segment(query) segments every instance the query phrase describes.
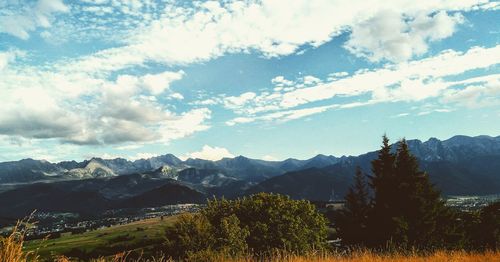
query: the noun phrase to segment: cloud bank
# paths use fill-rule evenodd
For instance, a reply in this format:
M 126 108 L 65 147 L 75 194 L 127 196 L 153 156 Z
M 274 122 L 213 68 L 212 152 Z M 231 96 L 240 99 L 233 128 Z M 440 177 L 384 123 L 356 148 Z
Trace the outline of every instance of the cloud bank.
M 379 1 L 311 0 L 285 1 L 275 0 L 253 1 L 208 1 L 187 3 L 183 1 L 85 1 L 39 0 L 30 2 L 10 1 L 0 3 L 0 37 L 28 43 L 37 35 L 51 44 L 69 42 L 79 44 L 102 40 L 99 48 L 78 54 L 44 60 L 39 53 L 11 48 L 0 51 L 0 135 L 25 139 L 51 140 L 80 145 L 115 145 L 125 143 L 167 143 L 209 129 L 214 112 L 213 107 L 220 106 L 236 116 L 224 122 L 229 126 L 258 121 L 286 121 L 301 118 L 334 109 L 342 109 L 398 101 L 419 101 L 438 97 L 442 103 L 497 104 L 498 74 L 470 77 L 466 80 L 449 79 L 464 73 L 497 65 L 500 60 L 499 47 L 478 47 L 462 52 L 448 50 L 431 57 L 425 57 L 432 44 L 452 36 L 466 21 L 462 13 L 477 10 L 497 10 L 498 4 L 485 0 L 427 1 Z M 319 47 L 344 34 L 347 40 L 342 47 L 353 55 L 375 66 L 352 73 L 333 72 L 327 77 L 307 75 L 291 80 L 279 75 L 271 79 L 272 91 L 246 90 L 239 95 L 220 95 L 204 101 L 187 101 L 181 84 L 175 91 L 172 85 L 189 79 L 187 67 L 231 54 L 253 54 L 266 60 L 299 54 Z M 206 151 L 216 155 L 231 154 L 220 149 L 207 146 Z M 337 102 L 337 98 L 352 98 L 351 102 Z M 184 102 L 182 107 L 176 106 L 179 101 Z
M 212 147 L 208 145 L 204 145 L 202 149 L 200 151 L 188 153 L 184 158 L 202 159 L 215 161 L 219 160 L 223 158 L 232 158 L 235 156 L 231 153 L 230 153 L 228 149 L 220 147 Z
M 443 102 L 451 102 L 469 96 L 470 102 L 484 100 L 490 103 L 499 100 L 490 98 L 495 95 L 500 74 L 488 74 L 478 77 L 471 77 L 461 81 L 449 80 L 448 78 L 479 69 L 487 69 L 500 63 L 500 45 L 491 48 L 477 47 L 472 48 L 465 52 L 447 50 L 436 56 L 387 66 L 377 69 L 362 69 L 350 76 L 344 74 L 339 78 L 334 77 L 323 81 L 319 80 L 307 81 L 312 78 L 307 76 L 295 81 L 287 80 L 279 76 L 271 81 L 276 85 L 272 92 L 265 91 L 260 94 L 251 94 L 252 99 L 247 99 L 248 93 L 235 97 L 227 97 L 222 99 L 224 106 L 237 114 L 244 115 L 225 122 L 230 126 L 240 123 L 247 123 L 259 120 L 270 121 L 276 120 L 285 121 L 296 119 L 333 109 L 339 109 L 370 105 L 378 103 L 419 101 L 435 97 L 443 97 Z M 313 106 L 317 102 L 349 97 L 358 98 L 362 96 L 369 96 L 355 102 L 339 103 L 332 102 L 325 106 Z M 287 83 L 288 89 L 282 89 L 283 82 Z M 310 108 L 294 109 L 306 106 Z

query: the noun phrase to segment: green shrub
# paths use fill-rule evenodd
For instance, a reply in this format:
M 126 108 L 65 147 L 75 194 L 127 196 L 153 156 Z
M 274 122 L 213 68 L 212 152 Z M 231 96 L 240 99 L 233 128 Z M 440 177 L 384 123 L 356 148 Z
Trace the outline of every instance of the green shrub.
M 175 225 L 167 230 L 167 239 L 166 244 L 168 252 L 174 257 L 186 257 L 190 254 L 209 252 L 221 252 L 232 257 L 236 257 L 249 253 L 260 255 L 267 255 L 276 250 L 283 250 L 297 254 L 304 254 L 313 250 L 325 248 L 327 233 L 327 220 L 320 214 L 310 202 L 303 200 L 293 200 L 286 196 L 274 194 L 260 193 L 246 198 L 234 200 L 216 200 L 208 201 L 207 207 L 198 214 L 192 215 L 183 215 Z

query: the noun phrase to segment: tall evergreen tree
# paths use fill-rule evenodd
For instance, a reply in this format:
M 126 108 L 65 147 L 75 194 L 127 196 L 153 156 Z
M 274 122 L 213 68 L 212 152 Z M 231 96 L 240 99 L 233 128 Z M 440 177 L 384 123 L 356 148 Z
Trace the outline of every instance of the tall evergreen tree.
M 438 245 L 440 241 L 443 237 L 437 226 L 441 217 L 446 213 L 446 208 L 440 196 L 440 192 L 434 188 L 429 179 L 428 175 L 420 170 L 417 159 L 410 153 L 407 142 L 404 139 L 400 141 L 395 162 L 395 171 L 398 185 L 397 189 L 398 201 L 395 207 L 399 212 L 398 216 L 403 222 L 404 228 L 401 224 L 397 227 L 406 242 L 412 246 L 433 245 Z
M 372 161 L 372 176 L 370 176 L 370 185 L 373 190 L 373 207 L 370 211 L 369 228 L 370 233 L 366 243 L 373 245 L 378 245 L 386 242 L 394 235 L 396 228 L 395 221 L 386 218 L 390 217 L 394 217 L 394 201 L 396 181 L 395 180 L 395 160 L 396 156 L 391 151 L 391 147 L 389 143 L 389 139 L 384 134 L 382 146 L 378 153 L 378 158 Z
M 382 147 L 378 154 L 378 158 L 372 161 L 372 169 L 371 186 L 374 192 L 373 207 L 370 213 L 369 226 L 371 238 L 368 242 L 373 245 L 385 245 L 389 240 L 398 245 L 421 246 L 435 246 L 441 244 L 446 237 L 447 224 L 451 219 L 448 211 L 440 197 L 440 193 L 434 187 L 429 180 L 428 175 L 420 170 L 417 159 L 410 152 L 406 140 L 401 140 L 398 144 L 396 153 L 392 153 L 388 138 L 384 135 Z
M 368 214 L 370 207 L 368 186 L 365 180 L 365 176 L 360 167 L 357 167 L 353 185 L 351 187 L 345 197 L 345 207 L 339 214 L 336 221 L 337 229 L 338 233 L 344 244 L 363 244 L 367 237 L 367 230 Z

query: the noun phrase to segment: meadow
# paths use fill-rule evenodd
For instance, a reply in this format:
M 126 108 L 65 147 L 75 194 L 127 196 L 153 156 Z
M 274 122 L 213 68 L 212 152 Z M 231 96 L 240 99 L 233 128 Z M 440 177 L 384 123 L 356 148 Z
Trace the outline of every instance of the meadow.
M 108 228 L 103 228 L 78 234 L 65 233 L 59 238 L 34 240 L 26 242 L 23 249 L 24 252 L 36 252 L 40 258 L 45 259 L 66 254 L 82 255 L 84 253 L 91 254 L 113 254 L 124 251 L 142 250 L 147 249 L 156 244 L 161 243 L 166 227 L 172 224 L 178 218 L 174 215 L 169 217 L 145 219 L 127 224 L 112 226 Z

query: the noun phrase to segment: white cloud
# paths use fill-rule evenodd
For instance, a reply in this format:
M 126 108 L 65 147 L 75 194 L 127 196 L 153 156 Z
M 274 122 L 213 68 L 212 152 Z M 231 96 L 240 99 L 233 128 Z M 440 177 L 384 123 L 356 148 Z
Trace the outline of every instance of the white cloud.
M 317 84 L 322 82 L 321 79 L 315 77 L 310 75 L 303 77 L 303 83 L 306 85 L 310 85 Z
M 324 112 L 329 109 L 333 108 L 338 106 L 321 106 L 317 107 L 313 107 L 304 109 L 288 110 L 273 113 L 267 114 L 263 116 L 260 117 L 260 120 L 271 121 L 276 121 L 274 120 L 283 121 L 288 121 L 297 119 L 315 114 Z
M 244 93 L 239 96 L 234 96 L 224 97 L 223 102 L 225 107 L 231 109 L 237 109 L 253 99 L 257 95 L 253 92 L 248 92 Z
M 171 111 L 166 104 L 159 103 L 155 96 L 172 96 L 178 98 L 183 95 L 173 93 L 169 88 L 170 83 L 179 79 L 185 74 L 181 71 L 175 72 L 164 72 L 157 74 L 148 74 L 144 76 L 118 75 L 115 82 L 80 71 L 60 70 L 53 68 L 46 70 L 15 63 L 3 69 L 0 81 L 0 101 L 3 105 L 0 109 L 0 134 L 29 138 L 44 139 L 54 138 L 66 143 L 83 144 L 113 144 L 129 142 L 137 142 L 141 143 L 158 142 L 167 143 L 174 139 L 178 139 L 209 128 L 206 122 L 211 116 L 211 111 L 205 108 L 197 108 L 178 113 Z
M 12 59 L 10 54 L 6 52 L 2 53 L 0 53 L 0 71 L 7 67 L 8 64 Z
M 275 157 L 271 155 L 265 155 L 261 158 L 264 160 L 269 161 L 277 161 L 279 160 Z
M 0 91 L 2 106 L 0 109 L 0 134 L 9 134 L 35 138 L 61 138 L 70 136 L 82 129 L 82 124 L 78 115 L 74 113 L 64 110 L 51 95 L 46 92 L 43 88 L 37 87 L 30 88 L 22 85 L 14 90 L 9 90 L 10 86 L 2 85 L 3 87 Z
M 254 118 L 250 117 L 237 117 L 235 118 L 230 120 L 226 122 L 226 125 L 231 126 L 233 126 L 237 124 L 246 123 L 254 122 L 255 120 Z
M 22 57 L 26 55 L 26 53 L 20 50 L 15 49 L 13 50 L 6 51 L 4 52 L 0 52 L 0 71 L 6 69 L 9 64 L 10 63 L 14 62 L 17 58 Z
M 463 105 L 472 108 L 491 106 L 495 106 L 500 105 L 500 74 L 496 74 L 489 79 L 482 79 L 472 84 L 467 85 L 462 88 L 456 88 L 450 89 L 445 91 L 442 98 L 443 102 L 448 103 Z
M 271 82 L 277 86 L 279 87 L 286 86 L 290 86 L 294 84 L 294 82 L 286 79 L 285 78 L 284 76 L 276 76 L 275 78 L 271 79 Z
M 101 99 L 102 107 L 102 116 L 142 123 L 161 121 L 172 117 L 171 112 L 165 110 L 161 104 L 156 101 L 156 96 L 164 93 L 169 90 L 169 86 L 171 82 L 181 79 L 184 74 L 182 71 L 176 72 L 171 72 L 167 71 L 159 74 L 149 74 L 139 77 L 128 75 L 120 75 L 117 79 L 115 83 L 110 83 L 103 86 L 103 95 Z M 181 94 L 170 92 L 170 96 L 177 99 L 183 99 Z
M 3 10 L 0 13 L 0 33 L 6 33 L 25 40 L 29 38 L 29 33 L 35 30 L 39 27 L 46 28 L 50 27 L 54 14 L 68 12 L 70 8 L 64 4 L 62 0 L 38 0 L 35 4 L 25 5 L 9 5 L 9 3 L 5 6 L 0 6 Z M 12 1 L 11 3 L 16 3 L 16 1 Z
M 158 154 L 150 153 L 138 153 L 134 156 L 131 156 L 127 158 L 131 160 L 147 159 L 158 156 Z
M 0 150 L 2 153 L 0 157 L 0 161 L 18 160 L 21 159 L 30 158 L 54 162 L 63 160 L 80 158 L 82 156 L 76 156 L 74 152 L 78 152 L 77 146 L 68 144 L 62 144 L 55 147 L 51 146 L 47 146 L 47 140 L 34 140 L 0 135 Z
M 392 118 L 396 118 L 405 117 L 410 115 L 410 113 L 402 113 L 392 116 Z
M 335 72 L 330 74 L 329 74 L 327 78 L 327 81 L 333 81 L 338 79 L 349 75 L 349 73 L 345 72 Z
M 141 114 L 137 116 L 133 115 L 126 117 L 102 117 L 99 122 L 93 124 L 100 133 L 99 140 L 106 144 L 117 144 L 129 142 L 147 143 L 152 142 L 168 143 L 173 140 L 180 139 L 201 131 L 207 130 L 210 126 L 206 122 L 211 116 L 211 112 L 208 108 L 191 109 L 181 114 L 174 114 L 166 110 L 155 112 L 151 115 L 130 111 L 134 114 Z M 143 110 L 141 107 L 136 110 Z
M 182 94 L 178 93 L 174 93 L 170 95 L 169 98 L 174 99 L 180 100 L 184 99 L 184 96 Z
M 305 45 L 313 48 L 329 41 L 335 36 L 352 28 L 355 35 L 357 26 L 377 17 L 383 10 L 392 10 L 399 18 L 406 17 L 411 22 L 403 22 L 411 27 L 410 34 L 417 35 L 425 42 L 437 40 L 451 35 L 459 17 L 455 12 L 483 7 L 486 1 L 461 0 L 457 1 L 396 1 L 384 2 L 369 0 L 357 5 L 351 1 L 338 1 L 324 0 L 287 2 L 274 0 L 256 1 L 196 2 L 192 5 L 144 1 L 85 1 L 96 8 L 85 8 L 73 2 L 64 3 L 60 0 L 40 0 L 32 5 L 18 1 L 0 2 L 0 31 L 25 39 L 32 33 L 43 27 L 42 36 L 47 39 L 57 37 L 61 32 L 66 36 L 107 32 L 114 46 L 85 56 L 67 58 L 53 63 L 36 66 L 19 63 L 10 55 L 0 55 L 0 87 L 0 133 L 28 138 L 53 138 L 77 144 L 171 141 L 209 128 L 210 110 L 199 106 L 220 103 L 241 114 L 227 124 L 250 122 L 256 119 L 295 119 L 330 109 L 364 105 L 364 102 L 309 108 L 295 108 L 314 102 L 341 96 L 372 95 L 372 101 L 418 100 L 437 95 L 447 86 L 441 83 L 441 78 L 475 68 L 481 68 L 498 60 L 498 48 L 473 50 L 465 54 L 450 51 L 433 59 L 405 63 L 371 71 L 358 72 L 349 77 L 339 72 L 335 79 L 323 80 L 309 75 L 293 82 L 281 76 L 272 79 L 277 91 L 258 94 L 250 92 L 237 96 L 208 99 L 192 108 L 175 111 L 172 106 L 158 102 L 158 96 L 182 99 L 182 94 L 170 90 L 170 83 L 184 77 L 183 71 L 149 74 L 129 73 L 141 71 L 124 69 L 147 69 L 150 63 L 176 66 L 205 61 L 227 54 L 255 52 L 267 57 L 273 57 L 294 54 Z M 110 9 L 120 12 L 119 19 L 104 15 L 102 19 L 96 18 L 95 13 L 107 13 Z M 21 3 L 13 7 L 9 3 Z
M 198 105 L 207 106 L 216 105 L 222 103 L 223 103 L 223 99 L 222 99 L 218 97 L 214 97 L 210 98 L 199 98 L 202 100 L 197 100 L 192 102 L 193 105 Z
M 486 2 L 472 9 L 475 10 L 489 10 L 493 11 L 500 10 L 500 3 L 498 2 Z
M 130 150 L 137 149 L 143 146 L 140 144 L 135 143 L 133 144 L 127 144 L 120 146 L 113 147 L 116 149 L 121 150 Z
M 211 111 L 206 108 L 200 108 L 198 109 L 193 109 L 175 117 L 171 119 L 163 121 L 159 124 L 158 129 L 158 133 L 162 135 L 162 140 L 166 142 L 186 137 L 194 133 L 206 130 L 211 127 L 205 122 L 211 118 Z
M 327 110 L 336 109 L 344 109 L 358 107 L 373 104 L 372 100 L 367 102 L 355 102 L 343 104 L 336 104 L 324 106 L 315 106 L 307 108 L 301 109 L 283 110 L 275 112 L 258 115 L 254 115 L 247 117 L 239 117 L 226 121 L 226 125 L 231 126 L 238 124 L 245 123 L 249 123 L 257 121 L 274 122 L 278 122 L 278 123 L 290 121 L 320 113 L 326 112 Z
M 448 15 L 445 11 L 441 11 L 436 14 L 431 15 L 422 13 L 414 17 L 408 17 L 403 14 L 394 10 L 390 11 L 383 11 L 366 21 L 362 23 L 352 26 L 350 38 L 346 43 L 345 46 L 349 51 L 357 56 L 366 58 L 373 62 L 377 62 L 383 60 L 388 60 L 398 62 L 407 60 L 416 55 L 421 55 L 427 52 L 429 42 L 440 40 L 448 37 L 452 35 L 456 29 L 456 26 L 465 20 L 460 14 Z
M 473 70 L 486 69 L 500 62 L 500 45 L 491 48 L 477 47 L 472 48 L 465 52 L 447 50 L 436 56 L 408 62 L 404 62 L 394 65 L 387 65 L 382 68 L 371 70 L 360 70 L 352 75 L 336 78 L 310 86 L 303 86 L 301 82 L 294 82 L 300 87 L 290 91 L 281 90 L 270 93 L 266 91 L 234 109 L 235 113 L 246 115 L 229 121 L 225 124 L 231 125 L 252 122 L 258 120 L 278 120 L 285 121 L 302 117 L 336 108 L 347 108 L 377 103 L 401 101 L 421 101 L 428 98 L 442 96 L 446 90 L 460 84 L 465 84 L 471 81 L 478 81 L 484 78 L 492 78 L 496 75 L 488 75 L 476 80 L 472 79 L 460 81 L 454 81 L 446 79 Z M 312 103 L 340 97 L 358 97 L 363 95 L 370 95 L 364 101 L 341 103 L 335 103 L 331 105 L 296 109 L 291 108 L 308 105 Z
M 414 54 L 421 54 L 425 52 L 428 42 L 446 38 L 454 32 L 455 25 L 461 22 L 461 17 L 458 12 L 480 7 L 487 0 L 427 1 L 411 1 L 407 0 L 384 2 L 373 0 L 365 0 L 357 4 L 351 1 L 309 0 L 286 2 L 276 0 L 254 1 L 236 1 L 221 2 L 212 1 L 185 5 L 169 2 L 160 8 L 152 4 L 150 9 L 143 9 L 150 5 L 143 5 L 136 8 L 122 6 L 120 10 L 142 10 L 127 14 L 121 19 L 130 25 L 138 19 L 145 22 L 135 27 L 135 31 L 128 31 L 121 41 L 124 45 L 100 51 L 64 65 L 66 67 L 84 69 L 90 72 L 109 72 L 152 62 L 170 65 L 182 65 L 210 60 L 226 54 L 256 52 L 266 57 L 273 57 L 294 54 L 304 46 L 318 47 L 345 31 L 352 29 L 353 35 L 348 45 L 349 49 L 359 55 L 370 56 L 372 60 L 409 58 Z M 148 10 L 153 10 L 152 18 L 146 15 Z M 382 39 L 378 32 L 384 32 Z M 456 12 L 448 16 L 447 12 Z M 121 23 L 115 20 L 112 24 Z M 365 25 L 374 22 L 373 26 Z M 392 35 L 398 39 L 391 39 Z
M 235 156 L 231 153 L 230 153 L 228 149 L 220 147 L 213 147 L 206 145 L 204 145 L 202 149 L 200 151 L 188 153 L 184 158 L 195 158 L 215 161 L 226 157 L 231 158 Z
M 416 114 L 418 116 L 424 116 L 428 115 L 432 113 L 445 113 L 452 112 L 453 110 L 446 108 L 437 108 L 433 109 L 425 109 L 421 111 Z
M 154 75 L 152 74 L 147 74 L 141 77 L 142 83 L 148 91 L 149 90 L 152 94 L 157 95 L 162 93 L 169 88 L 170 83 L 174 81 L 179 80 L 183 77 L 184 73 L 183 71 L 173 72 L 167 72 L 169 71 Z

